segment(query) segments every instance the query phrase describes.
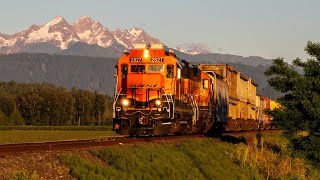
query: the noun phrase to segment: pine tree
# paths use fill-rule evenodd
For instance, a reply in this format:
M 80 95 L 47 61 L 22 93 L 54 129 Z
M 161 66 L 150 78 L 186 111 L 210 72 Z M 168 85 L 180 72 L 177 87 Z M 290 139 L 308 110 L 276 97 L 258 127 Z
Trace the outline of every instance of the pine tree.
M 10 117 L 14 109 L 15 103 L 14 98 L 9 95 L 5 94 L 1 94 L 0 97 L 0 109 L 5 115 L 7 117 Z M 9 118 L 10 122 L 9 121 L 9 125 L 12 125 L 11 119 Z
M 7 126 L 9 122 L 8 119 L 2 111 L 0 109 L 0 126 Z
M 14 126 L 23 126 L 25 125 L 25 121 L 24 120 L 21 116 L 21 115 L 17 109 L 18 108 L 14 108 L 13 112 L 10 118 Z

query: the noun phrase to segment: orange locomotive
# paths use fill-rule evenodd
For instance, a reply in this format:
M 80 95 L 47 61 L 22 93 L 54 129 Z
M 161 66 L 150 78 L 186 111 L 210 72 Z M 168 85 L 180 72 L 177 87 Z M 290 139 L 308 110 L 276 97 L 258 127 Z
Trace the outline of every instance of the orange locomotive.
M 119 58 L 116 68 L 115 83 L 115 100 L 113 106 L 113 128 L 118 134 L 135 135 L 156 135 L 180 133 L 204 133 L 214 129 L 239 130 L 245 130 L 258 128 L 259 122 L 256 118 L 257 114 L 256 103 L 256 85 L 251 79 L 242 75 L 229 65 L 193 65 L 184 60 L 180 61 L 172 51 L 165 51 L 163 44 L 155 44 L 151 45 L 139 44 L 129 52 L 125 52 L 123 56 Z
M 119 58 L 117 66 L 117 73 L 115 76 L 116 82 L 113 121 L 113 127 L 116 132 L 120 134 L 139 135 L 159 135 L 172 133 L 191 132 L 197 132 L 207 130 L 210 125 L 208 120 L 213 112 L 209 112 L 210 97 L 212 93 L 211 79 L 210 75 L 191 65 L 184 61 L 181 63 L 173 52 L 165 51 L 162 44 L 156 44 L 149 46 L 143 44 L 137 45 L 129 53 L 125 52 L 123 56 Z

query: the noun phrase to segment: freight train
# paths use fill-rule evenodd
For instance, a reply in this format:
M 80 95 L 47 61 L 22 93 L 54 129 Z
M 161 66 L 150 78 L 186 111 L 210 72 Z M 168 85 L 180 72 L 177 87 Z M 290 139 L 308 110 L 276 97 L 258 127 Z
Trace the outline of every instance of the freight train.
M 161 44 L 138 44 L 129 52 L 124 52 L 124 55 L 119 58 L 116 66 L 115 85 L 113 109 L 113 130 L 119 134 L 136 136 L 143 135 L 158 135 L 188 133 L 207 133 L 220 130 L 230 131 L 249 130 L 254 130 L 260 128 L 268 128 L 272 125 L 271 118 L 264 114 L 264 109 L 279 106 L 276 102 L 271 100 L 267 97 L 256 95 L 256 91 L 257 83 L 228 64 L 202 64 L 194 65 L 184 60 L 180 60 L 173 51 L 167 49 Z

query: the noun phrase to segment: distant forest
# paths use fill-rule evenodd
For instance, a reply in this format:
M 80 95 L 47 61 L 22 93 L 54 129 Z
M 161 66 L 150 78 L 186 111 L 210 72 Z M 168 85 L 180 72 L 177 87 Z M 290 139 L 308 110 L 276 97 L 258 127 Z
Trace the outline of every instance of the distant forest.
M 81 90 L 73 88 L 70 90 L 45 83 L 34 83 L 28 84 L 12 82 L 0 82 L 0 126 L 19 126 L 23 125 L 46 126 L 57 126 L 80 125 L 105 125 L 112 117 L 112 98 L 106 95 L 100 94 L 96 92 L 92 92 L 85 90 Z
M 80 89 L 95 91 L 103 94 L 112 95 L 114 88 L 114 77 L 116 61 L 116 58 L 100 58 L 96 57 L 74 56 L 50 54 L 34 54 L 23 53 L 19 54 L 0 54 L 0 81 L 8 82 L 13 81 L 21 83 L 32 83 L 37 82 L 41 83 L 44 82 L 64 87 L 70 90 L 74 87 Z

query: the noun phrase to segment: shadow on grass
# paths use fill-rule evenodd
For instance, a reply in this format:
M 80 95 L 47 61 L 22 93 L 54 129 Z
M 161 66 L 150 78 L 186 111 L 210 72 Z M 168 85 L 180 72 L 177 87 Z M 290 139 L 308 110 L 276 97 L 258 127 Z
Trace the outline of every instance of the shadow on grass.
M 237 137 L 226 135 L 222 135 L 218 137 L 222 142 L 226 142 L 234 144 L 237 144 L 242 143 L 247 144 L 247 139 L 244 137 L 243 136 Z
M 243 137 L 245 136 L 236 137 L 228 135 L 218 134 L 209 134 L 211 135 L 207 135 L 207 137 L 215 138 L 219 138 L 222 142 L 226 142 L 234 144 L 237 144 L 242 143 L 247 144 L 248 142 L 247 138 Z
M 265 146 L 266 148 L 276 153 L 280 153 L 281 151 L 281 147 L 275 144 L 274 144 L 267 142 L 266 141 Z

